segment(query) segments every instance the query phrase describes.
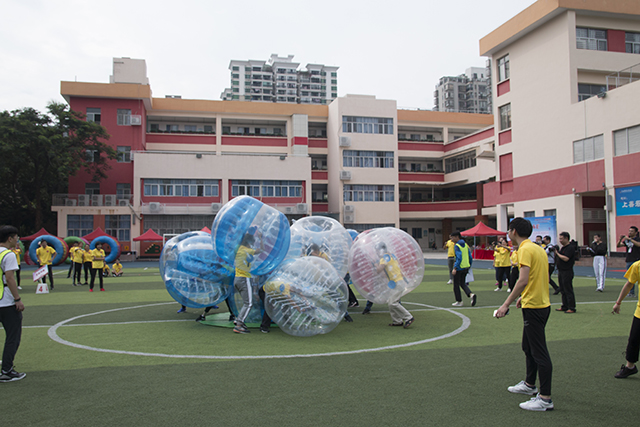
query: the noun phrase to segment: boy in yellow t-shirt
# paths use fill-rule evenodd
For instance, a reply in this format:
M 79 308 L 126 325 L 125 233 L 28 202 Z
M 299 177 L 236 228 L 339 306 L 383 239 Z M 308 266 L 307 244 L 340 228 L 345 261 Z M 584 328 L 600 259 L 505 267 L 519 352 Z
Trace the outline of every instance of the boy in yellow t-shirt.
M 105 262 L 103 267 L 102 270 L 102 276 L 104 277 L 108 277 L 111 275 L 111 271 L 110 268 L 106 262 Z
M 376 245 L 376 250 L 379 260 L 376 270 L 378 272 L 384 271 L 389 281 L 387 286 L 391 289 L 395 289 L 398 283 L 403 284 L 406 282 L 396 256 L 388 252 L 386 244 L 382 242 Z M 410 312 L 400 303 L 400 297 L 388 303 L 390 314 L 393 322 L 388 326 L 402 326 L 406 329 L 414 322 L 414 318 Z
M 92 268 L 93 254 L 90 248 L 89 244 L 85 244 L 83 252 L 83 267 L 84 271 L 85 281 L 84 286 L 89 284 L 88 276 L 89 277 Z
M 84 251 L 82 248 L 83 244 L 79 242 L 73 254 L 72 260 L 74 265 L 74 269 L 73 286 L 81 286 L 81 274 L 83 266 L 84 260 Z
M 235 260 L 235 272 L 234 287 L 241 296 L 243 301 L 243 305 L 235 321 L 236 325 L 233 330 L 235 332 L 245 334 L 250 332 L 244 322 L 252 306 L 252 302 L 253 292 L 251 282 L 251 264 L 255 256 L 262 251 L 262 246 L 258 249 L 252 249 L 255 242 L 255 236 L 247 232 L 243 238 L 242 242 L 236 253 Z M 261 239 L 259 244 L 263 245 Z
M 119 277 L 122 276 L 123 272 L 122 273 L 123 268 L 121 263 L 120 262 L 117 258 L 112 267 L 113 276 L 115 277 Z
M 104 291 L 102 274 L 99 273 L 102 269 L 104 265 L 105 252 L 102 248 L 102 243 L 97 243 L 96 248 L 91 251 L 93 257 L 91 273 L 90 292 L 94 292 L 93 291 L 96 275 L 99 277 L 100 287 L 100 291 Z
M 20 285 L 20 273 L 21 267 L 20 269 L 21 257 L 22 251 L 18 245 L 16 245 L 16 247 L 12 249 L 12 252 L 14 252 L 16 256 L 18 267 L 18 268 L 15 272 L 15 276 L 18 289 L 20 290 L 22 289 Z
M 36 250 L 37 259 L 40 266 L 47 266 L 48 274 L 51 284 L 51 290 L 53 290 L 54 286 L 52 266 L 52 259 L 56 256 L 57 252 L 53 248 L 49 246 L 46 240 L 41 240 L 41 247 Z M 43 277 L 43 282 L 46 283 L 46 276 Z
M 447 249 L 447 255 L 449 274 L 449 280 L 446 284 L 453 284 L 453 276 L 452 272 L 455 261 L 455 243 L 451 239 L 451 234 L 448 241 L 444 245 Z
M 613 376 L 620 379 L 625 378 L 631 375 L 638 373 L 638 369 L 636 365 L 639 359 L 640 339 L 640 300 L 638 301 L 634 315 L 625 355 L 626 365 L 622 365 L 620 370 Z M 617 300 L 613 307 L 613 313 L 620 314 L 620 307 L 621 303 L 630 292 L 634 286 L 640 279 L 640 260 L 630 266 L 624 276 L 628 280 L 623 287 Z
M 502 289 L 503 283 L 508 281 L 510 274 L 511 267 L 510 256 L 511 252 L 505 238 L 500 237 L 494 249 L 494 263 L 496 282 L 497 287 L 494 291 L 499 291 Z

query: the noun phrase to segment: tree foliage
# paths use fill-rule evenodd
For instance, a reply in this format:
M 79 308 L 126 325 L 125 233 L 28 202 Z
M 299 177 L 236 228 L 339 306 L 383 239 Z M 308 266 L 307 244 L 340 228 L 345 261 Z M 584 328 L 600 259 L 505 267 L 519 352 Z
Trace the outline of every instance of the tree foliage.
M 82 169 L 88 172 L 96 182 L 106 177 L 109 168 L 108 160 L 116 158 L 115 150 L 105 143 L 109 136 L 104 128 L 98 124 L 85 121 L 85 116 L 81 113 L 73 111 L 65 104 L 52 102 L 47 107 L 48 113 L 42 113 L 32 108 L 0 112 L 0 224 L 10 224 L 16 226 L 23 235 L 36 231 L 45 225 L 50 232 L 56 233 L 56 215 L 51 210 L 53 193 L 67 193 L 68 179 Z M 94 156 L 87 156 L 87 150 L 93 150 Z

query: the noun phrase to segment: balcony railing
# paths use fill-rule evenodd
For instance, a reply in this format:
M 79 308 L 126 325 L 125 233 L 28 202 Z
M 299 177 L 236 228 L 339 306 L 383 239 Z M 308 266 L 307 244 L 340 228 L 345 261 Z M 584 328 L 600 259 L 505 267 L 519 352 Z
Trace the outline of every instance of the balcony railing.
M 52 196 L 52 206 L 83 207 L 96 207 L 100 206 L 115 207 L 125 207 L 130 205 L 132 200 L 132 195 L 100 194 L 69 194 L 59 193 Z
M 611 90 L 635 81 L 640 80 L 640 64 L 637 64 L 606 76 L 607 90 Z

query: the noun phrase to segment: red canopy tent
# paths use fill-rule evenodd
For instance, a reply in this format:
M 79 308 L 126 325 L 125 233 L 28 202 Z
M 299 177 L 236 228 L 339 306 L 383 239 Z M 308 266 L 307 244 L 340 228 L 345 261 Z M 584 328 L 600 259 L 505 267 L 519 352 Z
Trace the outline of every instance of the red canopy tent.
M 149 230 L 138 237 L 134 238 L 133 237 L 133 241 L 162 241 L 163 237 L 159 235 L 154 231 L 150 228 Z
M 48 232 L 43 228 L 42 227 L 39 231 L 32 235 L 24 237 L 20 237 L 20 240 L 23 241 L 32 241 L 38 237 L 42 236 L 43 235 L 52 235 Z
M 92 232 L 82 237 L 85 239 L 90 242 L 98 237 L 103 236 L 113 237 L 106 233 L 99 227 Z
M 485 236 L 502 236 L 506 235 L 506 233 L 491 228 L 484 224 L 485 223 L 480 222 L 475 226 L 470 229 L 461 232 L 461 236 L 469 237 L 474 236 L 474 247 L 475 245 L 475 238 Z M 481 249 L 474 249 L 472 255 L 474 259 L 493 259 L 493 251 L 489 250 Z
M 207 227 L 205 226 L 204 228 L 199 231 L 201 231 L 206 232 L 210 234 L 211 234 L 211 230 Z

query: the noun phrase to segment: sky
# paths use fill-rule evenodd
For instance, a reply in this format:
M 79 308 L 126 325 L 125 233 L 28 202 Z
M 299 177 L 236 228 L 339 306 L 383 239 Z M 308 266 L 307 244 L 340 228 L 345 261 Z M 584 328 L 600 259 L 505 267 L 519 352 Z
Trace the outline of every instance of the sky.
M 271 54 L 290 55 L 304 67 L 308 62 L 338 66 L 338 95 L 361 94 L 396 100 L 399 108 L 433 109 L 433 93 L 440 77 L 460 75 L 469 67 L 484 67 L 487 60 L 478 53 L 480 39 L 535 2 L 531 0 L 394 0 L 327 0 L 310 2 L 303 0 L 222 1 L 216 0 L 140 0 L 97 2 L 82 0 L 3 0 L 0 4 L 0 16 L 8 17 L 0 27 L 0 111 L 31 107 L 43 112 L 50 101 L 65 102 L 60 93 L 60 81 L 108 83 L 114 57 L 127 57 L 145 60 L 153 96 L 180 95 L 187 99 L 219 100 L 223 90 L 230 86 L 229 60 L 268 60 Z

